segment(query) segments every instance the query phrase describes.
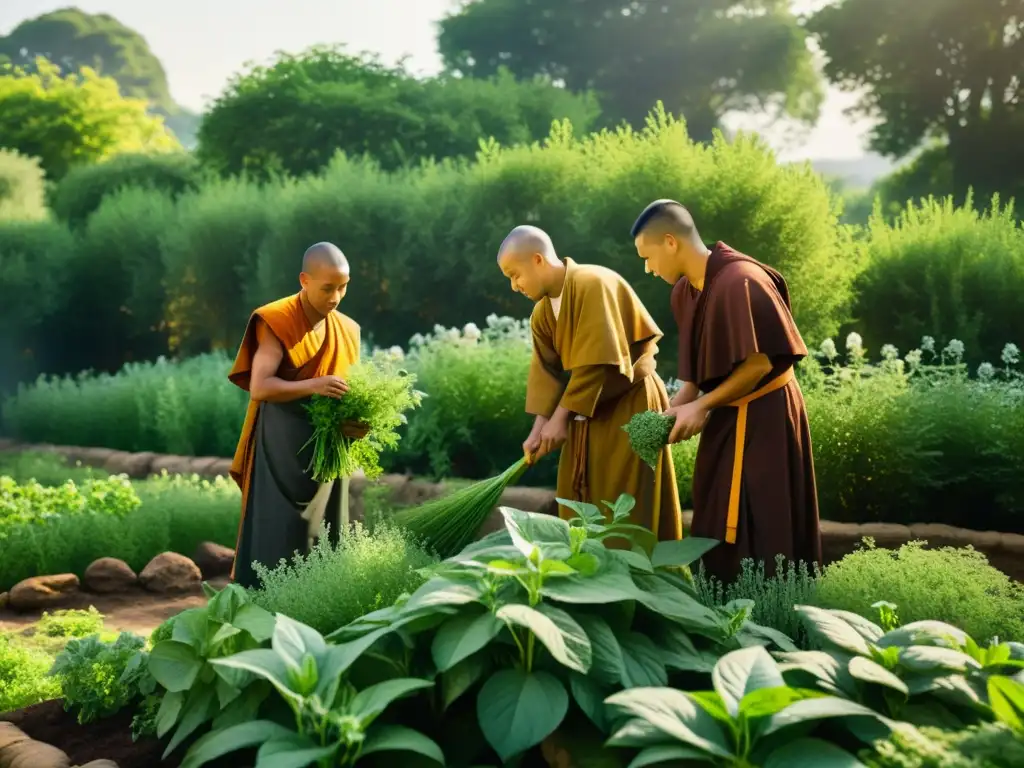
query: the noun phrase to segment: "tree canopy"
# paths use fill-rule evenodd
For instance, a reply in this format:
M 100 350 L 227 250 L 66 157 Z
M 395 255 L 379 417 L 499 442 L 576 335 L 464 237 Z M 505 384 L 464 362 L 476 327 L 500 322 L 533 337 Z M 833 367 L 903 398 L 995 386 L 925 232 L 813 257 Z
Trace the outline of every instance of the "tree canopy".
M 37 158 L 51 180 L 61 179 L 73 166 L 97 162 L 119 152 L 159 152 L 179 148 L 179 144 L 165 129 L 162 118 L 147 113 L 147 101 L 121 97 L 118 85 L 112 78 L 101 76 L 87 66 L 79 74 L 62 75 L 56 65 L 40 58 L 34 62 L 34 71 L 28 72 L 9 65 L 0 74 L 0 148 L 13 149 L 24 155 Z
M 339 149 L 352 157 L 368 155 L 389 171 L 424 158 L 442 159 L 472 156 L 478 151 L 481 139 L 493 138 L 504 145 L 536 141 L 548 135 L 553 120 L 568 118 L 583 131 L 593 125 L 600 108 L 590 95 L 577 95 L 540 81 L 519 82 L 502 71 L 489 81 L 448 77 L 419 80 L 401 66 L 387 67 L 374 58 L 350 56 L 341 47 L 316 47 L 298 55 L 280 54 L 270 66 L 256 66 L 234 78 L 203 119 L 199 132 L 199 154 L 204 162 L 224 173 L 279 171 L 297 175 L 320 171 Z
M 544 76 L 563 83 L 574 92 L 592 88 L 599 96 L 607 122 L 627 121 L 638 128 L 657 101 L 686 118 L 690 135 L 703 140 L 709 139 L 725 113 L 734 110 L 765 109 L 811 122 L 817 118 L 824 94 L 800 25 L 790 9 L 790 0 L 474 0 L 440 23 L 439 50 L 449 70 L 483 78 L 505 66 L 518 77 Z
M 944 141 L 955 193 L 963 200 L 970 185 L 980 200 L 997 191 L 1024 190 L 1024 105 L 1024 3 L 1019 0 L 919 0 L 911 4 L 883 0 L 842 0 L 817 12 L 807 23 L 827 55 L 826 76 L 841 87 L 866 91 L 858 111 L 879 120 L 870 137 L 873 149 L 893 157 L 905 157 L 929 139 Z

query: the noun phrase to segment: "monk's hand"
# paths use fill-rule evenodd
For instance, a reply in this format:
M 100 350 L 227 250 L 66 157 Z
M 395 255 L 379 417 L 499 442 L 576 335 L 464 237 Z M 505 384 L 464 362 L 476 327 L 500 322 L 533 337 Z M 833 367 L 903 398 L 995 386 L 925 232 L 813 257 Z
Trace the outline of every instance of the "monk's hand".
M 664 414 L 674 416 L 675 423 L 670 433 L 668 442 L 672 444 L 687 440 L 700 433 L 704 426 L 709 415 L 708 409 L 699 400 L 668 409 Z
M 537 457 L 536 455 L 541 447 L 541 440 L 538 432 L 532 432 L 522 444 L 524 456 L 529 464 L 533 464 Z
M 568 436 L 569 419 L 567 415 L 560 415 L 556 414 L 544 424 L 539 436 L 540 442 L 540 449 L 536 452 L 537 458 L 544 456 L 557 450 L 564 444 Z
M 340 377 L 332 375 L 316 378 L 313 382 L 313 393 L 328 397 L 339 398 L 345 395 L 349 389 L 347 383 Z

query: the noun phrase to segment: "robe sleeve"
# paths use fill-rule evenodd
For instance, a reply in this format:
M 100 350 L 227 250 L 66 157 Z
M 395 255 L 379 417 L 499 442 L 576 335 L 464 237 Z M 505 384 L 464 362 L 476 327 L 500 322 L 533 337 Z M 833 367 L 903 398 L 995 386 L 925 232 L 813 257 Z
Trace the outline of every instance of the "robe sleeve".
M 555 366 L 561 367 L 551 337 L 551 331 L 544 319 L 544 306 L 539 302 L 531 316 L 532 352 L 527 382 L 526 405 L 526 412 L 532 415 L 550 418 L 559 403 L 566 386 L 564 380 L 555 373 Z
M 567 410 L 573 413 L 592 418 L 602 396 L 605 383 L 609 374 L 619 375 L 617 369 L 611 366 L 589 365 L 575 368 L 571 371 L 570 378 L 559 404 Z
M 705 364 L 702 379 L 709 380 L 727 377 L 739 365 L 753 355 L 759 353 L 767 356 L 775 367 L 793 365 L 808 354 L 790 312 L 778 290 L 764 271 L 756 266 L 743 266 L 720 275 L 712 289 L 705 326 Z
M 671 307 L 678 331 L 678 347 L 677 376 L 681 382 L 696 383 L 696 373 L 693 369 L 693 352 L 692 348 L 693 332 L 693 317 L 695 304 L 690 295 L 689 283 L 685 278 L 681 278 L 673 288 L 671 296 Z

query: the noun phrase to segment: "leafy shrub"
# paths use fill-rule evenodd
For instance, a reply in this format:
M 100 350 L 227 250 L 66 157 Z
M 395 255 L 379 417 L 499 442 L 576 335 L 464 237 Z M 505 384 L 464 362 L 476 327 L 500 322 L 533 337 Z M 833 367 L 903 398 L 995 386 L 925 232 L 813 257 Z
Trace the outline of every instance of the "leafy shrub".
M 960 628 L 982 643 L 991 638 L 1019 641 L 1024 638 L 1024 588 L 990 565 L 984 555 L 969 548 L 924 549 L 925 542 L 909 542 L 896 551 L 878 548 L 868 539 L 866 546 L 827 567 L 819 581 L 816 605 L 849 611 L 871 619 L 877 616 L 873 604 L 881 600 L 894 603 L 904 624 L 927 619 L 943 621 Z
M 50 674 L 59 680 L 65 711 L 77 710 L 77 722 L 84 724 L 115 714 L 138 698 L 140 691 L 138 686 L 126 685 L 123 679 L 131 661 L 144 648 L 145 640 L 129 632 L 122 632 L 113 643 L 103 643 L 98 636 L 71 639 L 63 651 L 58 654 Z M 140 693 L 153 692 L 151 688 Z
M 129 187 L 147 189 L 159 192 L 172 199 L 187 191 L 196 189 L 201 181 L 200 165 L 192 155 L 184 152 L 171 152 L 162 154 L 141 154 L 127 153 L 119 154 L 101 163 L 74 168 L 54 186 L 50 201 L 51 208 L 58 219 L 74 227 L 81 227 L 107 198 Z M 136 222 L 145 226 L 145 221 L 141 219 Z
M 283 613 L 323 633 L 328 633 L 371 611 L 389 606 L 404 592 L 413 591 L 423 580 L 415 571 L 433 563 L 434 559 L 401 531 L 386 524 L 376 525 L 372 534 L 358 523 L 350 531 L 343 532 L 338 545 L 331 546 L 324 531 L 308 555 L 296 554 L 291 562 L 283 560 L 275 567 L 255 566 L 261 587 L 253 593 L 253 601 L 272 613 Z
M 867 768 L 1014 768 L 1024 764 L 1024 736 L 1017 734 L 1001 723 L 987 723 L 958 731 L 950 731 L 932 727 L 921 728 L 918 732 L 908 731 L 894 733 L 890 739 L 878 742 L 872 750 L 864 750 L 859 756 Z
M 958 338 L 970 352 L 972 364 L 996 360 L 1006 340 L 1024 344 L 1024 338 L 1006 338 L 1008 329 L 1019 329 L 1024 291 L 1024 232 L 1011 209 L 995 203 L 989 212 L 979 213 L 969 205 L 955 209 L 951 201 L 930 199 L 909 206 L 892 227 L 876 216 L 871 220 L 865 245 L 870 264 L 859 280 L 855 316 L 869 346 L 889 342 L 902 349 L 911 349 L 924 334 L 932 334 L 943 344 Z
M 37 632 L 48 637 L 58 637 L 81 638 L 100 633 L 103 628 L 104 616 L 98 612 L 94 606 L 90 606 L 88 610 L 57 610 L 52 615 L 48 612 L 44 612 L 37 624 Z
M 0 475 L 11 477 L 19 485 L 37 483 L 43 486 L 59 486 L 70 480 L 79 486 L 86 481 L 109 476 L 103 469 L 83 465 L 77 461 L 73 466 L 58 454 L 44 451 L 18 451 L 0 453 Z
M 58 697 L 60 689 L 56 680 L 46 676 L 54 660 L 41 651 L 28 648 L 20 644 L 15 636 L 7 633 L 0 633 L 0 714 L 22 708 Z
M 0 476 L 0 540 L 4 537 L 5 530 L 9 527 L 35 523 L 42 525 L 55 518 L 64 516 L 87 515 L 123 517 L 138 507 L 140 502 L 130 481 L 124 476 L 112 476 L 107 478 L 88 480 L 78 487 L 71 480 L 58 487 L 46 487 L 34 482 L 19 486 L 11 477 Z
M 45 174 L 38 159 L 21 155 L 16 150 L 0 149 L 0 221 L 23 220 L 36 220 L 45 218 L 47 214 L 45 196 Z

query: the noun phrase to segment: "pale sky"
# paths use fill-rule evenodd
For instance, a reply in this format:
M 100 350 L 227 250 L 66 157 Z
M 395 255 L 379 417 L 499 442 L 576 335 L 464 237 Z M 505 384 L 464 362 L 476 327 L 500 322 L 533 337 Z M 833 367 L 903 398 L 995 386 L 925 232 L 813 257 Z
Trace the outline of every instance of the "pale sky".
M 0 0 L 0 34 L 8 34 L 20 21 L 72 4 L 89 13 L 108 13 L 141 33 L 167 70 L 172 94 L 179 103 L 198 111 L 222 90 L 229 77 L 251 61 L 264 63 L 278 51 L 296 53 L 314 44 L 343 43 L 354 53 L 367 51 L 379 54 L 389 64 L 407 55 L 411 71 L 429 76 L 441 67 L 435 44 L 436 24 L 459 0 L 183 0 L 166 3 L 147 0 Z M 812 131 L 794 134 L 791 129 L 764 132 L 783 160 L 856 158 L 864 154 L 864 138 L 870 125 L 850 119 L 843 111 L 855 102 L 855 97 L 831 89 L 818 124 Z M 756 115 L 728 120 L 730 127 L 760 130 L 765 124 Z M 796 5 L 802 10 L 823 0 L 801 0 Z

